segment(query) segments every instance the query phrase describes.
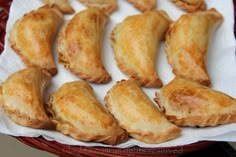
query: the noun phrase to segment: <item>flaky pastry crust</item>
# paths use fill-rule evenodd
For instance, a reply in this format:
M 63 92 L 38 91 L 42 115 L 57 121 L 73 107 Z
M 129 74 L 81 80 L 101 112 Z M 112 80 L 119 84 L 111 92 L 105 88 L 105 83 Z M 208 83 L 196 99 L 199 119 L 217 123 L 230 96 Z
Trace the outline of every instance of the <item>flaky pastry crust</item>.
M 128 80 L 123 80 L 116 83 L 108 92 L 105 98 L 105 102 L 107 107 L 110 112 L 117 120 L 120 126 L 126 130 L 130 136 L 138 140 L 142 141 L 146 143 L 159 143 L 173 139 L 177 138 L 180 134 L 181 130 L 176 126 L 168 121 L 165 117 L 151 101 L 143 91 L 136 81 L 132 79 Z
M 56 6 L 60 9 L 59 10 L 65 14 L 73 14 L 75 11 L 70 5 L 68 1 L 66 0 L 41 0 L 46 4 L 47 4 L 52 7 L 55 5 Z
M 109 18 L 107 15 L 100 10 L 96 8 L 91 8 L 80 12 L 75 15 L 63 28 L 60 32 L 57 40 L 58 44 L 57 46 L 57 50 L 59 54 L 59 63 L 63 63 L 65 67 L 78 76 L 82 79 L 90 82 L 99 83 L 108 83 L 111 79 L 111 77 L 106 70 L 103 65 L 101 56 L 103 35 L 104 28 Z
M 162 82 L 159 77 L 157 73 L 156 66 L 156 59 L 159 43 L 164 36 L 171 22 L 169 16 L 163 11 L 148 11 L 142 14 L 130 16 L 126 18 L 123 22 L 118 24 L 113 30 L 111 36 L 111 42 L 114 54 L 115 54 L 115 59 L 119 68 L 123 72 L 131 78 L 133 78 L 139 82 L 142 86 L 149 87 L 162 87 Z
M 202 127 L 211 126 L 216 126 L 221 124 L 225 124 L 232 123 L 236 122 L 236 100 L 233 98 L 219 91 L 214 90 L 207 87 L 191 81 L 178 77 L 174 79 L 160 90 L 160 92 L 156 92 L 156 96 L 155 100 L 158 104 L 169 121 L 174 123 L 179 126 L 192 126 L 190 127 L 198 126 Z
M 128 2 L 132 3 L 135 7 L 143 12 L 148 11 L 154 10 L 157 4 L 157 0 L 128 0 Z
M 206 5 L 205 0 L 172 0 L 173 3 L 180 8 L 188 12 L 191 12 L 202 11 L 206 10 L 207 6 Z
M 177 76 L 179 76 L 190 80 L 195 81 L 207 86 L 211 84 L 210 78 L 208 74 L 207 69 L 205 62 L 208 51 L 208 47 L 211 41 L 211 37 L 216 28 L 222 23 L 223 19 L 222 15 L 215 9 L 210 9 L 210 10 L 183 15 L 175 22 L 171 24 L 169 29 L 166 34 L 166 51 L 168 62 L 173 68 L 173 73 Z
M 57 69 L 53 57 L 52 47 L 55 34 L 56 34 L 57 30 L 64 20 L 63 14 L 56 8 L 48 6 L 44 6 L 27 14 L 26 14 L 21 18 L 16 21 L 10 33 L 9 39 L 11 46 L 15 51 L 21 58 L 24 63 L 29 67 L 37 67 L 46 69 L 53 75 L 57 74 Z
M 69 82 L 64 84 L 54 93 L 50 97 L 49 103 L 46 108 L 49 113 L 52 120 L 56 125 L 56 129 L 64 134 L 72 137 L 77 140 L 88 141 L 102 142 L 106 144 L 115 145 L 124 142 L 128 139 L 127 132 L 121 128 L 119 126 L 116 120 L 110 115 L 96 98 L 95 94 L 91 86 L 87 83 L 83 81 L 77 81 L 73 82 Z
M 115 0 L 79 0 L 79 2 L 80 2 L 89 8 L 93 8 L 93 7 L 103 10 L 105 13 L 110 14 L 118 8 L 117 1 Z
M 0 103 L 2 107 L 11 120 L 20 125 L 26 126 L 28 127 L 35 128 L 52 129 L 54 126 L 48 117 L 44 109 L 43 100 L 44 90 L 48 85 L 51 79 L 50 74 L 44 70 L 36 68 L 26 68 L 10 75 L 2 84 L 0 87 L 1 102 Z

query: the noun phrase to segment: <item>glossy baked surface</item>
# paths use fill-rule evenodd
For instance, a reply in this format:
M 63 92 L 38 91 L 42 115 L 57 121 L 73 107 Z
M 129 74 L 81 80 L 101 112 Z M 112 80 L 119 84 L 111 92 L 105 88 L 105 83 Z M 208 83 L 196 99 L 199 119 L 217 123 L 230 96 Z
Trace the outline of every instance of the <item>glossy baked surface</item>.
M 105 98 L 105 102 L 108 109 L 111 113 L 117 120 L 122 128 L 126 129 L 130 136 L 141 141 L 148 143 L 159 143 L 176 138 L 180 135 L 180 129 L 176 126 L 168 121 L 165 117 L 151 101 L 148 97 L 142 90 L 135 80 L 129 79 L 131 80 L 123 80 L 116 83 L 108 92 Z
M 62 29 L 59 34 L 57 41 L 58 43 L 57 48 L 59 55 L 59 62 L 63 64 L 68 69 L 75 74 L 81 78 L 87 81 L 97 83 L 108 83 L 111 79 L 111 77 L 106 70 L 103 65 L 101 56 L 102 50 L 103 35 L 105 26 L 109 19 L 107 15 L 100 10 L 96 8 L 90 8 L 82 11 L 74 15 L 72 19 L 68 21 L 66 25 Z
M 11 46 L 20 57 L 25 64 L 30 67 L 37 67 L 46 69 L 53 75 L 57 74 L 57 69 L 53 58 L 53 54 L 52 49 L 54 37 L 57 32 L 57 30 L 64 20 L 63 14 L 57 9 L 49 6 L 43 6 L 36 10 L 34 10 L 26 14 L 21 18 L 17 20 L 13 26 L 12 31 L 11 29 L 9 38 Z
M 73 14 L 75 11 L 70 5 L 68 1 L 66 0 L 41 0 L 46 4 L 47 4 L 52 7 L 52 6 L 56 5 L 54 6 L 57 6 L 60 10 L 61 11 L 66 14 Z
M 159 105 L 167 118 L 169 120 L 177 125 L 182 126 L 198 126 L 202 127 L 209 126 L 214 126 L 222 124 L 226 124 L 236 122 L 236 99 L 233 98 L 223 93 L 204 86 L 194 82 L 183 79 L 179 77 L 177 77 L 168 84 L 162 88 L 160 92 L 156 92 L 156 101 Z
M 49 102 L 46 108 L 50 113 L 52 121 L 56 124 L 56 128 L 57 130 L 78 140 L 87 141 L 92 141 L 101 142 L 113 145 L 118 144 L 124 142 L 128 139 L 127 134 L 125 130 L 121 129 L 116 121 L 105 109 L 97 99 L 93 90 L 91 86 L 87 83 L 83 81 L 77 81 L 73 82 L 69 82 L 62 85 L 55 93 L 51 94 Z
M 136 79 L 142 86 L 149 87 L 162 87 L 162 82 L 158 75 L 156 67 L 156 60 L 159 43 L 164 36 L 171 22 L 169 16 L 163 11 L 148 11 L 138 15 L 129 16 L 122 22 L 116 25 L 112 32 L 111 37 L 112 46 L 115 57 L 115 59 L 120 70 L 130 77 Z
M 51 80 L 50 74 L 45 71 L 35 68 L 27 68 L 16 72 L 11 75 L 4 81 L 0 87 L 0 100 L 2 107 L 6 113 L 11 119 L 13 121 L 18 124 L 29 127 L 34 128 L 43 128 L 48 129 L 53 127 L 53 125 L 49 119 L 44 109 L 43 101 L 44 93 L 45 88 L 46 88 Z
M 172 0 L 173 3 L 180 8 L 188 12 L 193 12 L 206 10 L 207 6 L 206 5 L 205 0 Z
M 109 14 L 110 14 L 115 10 L 118 8 L 117 1 L 115 0 L 77 0 L 89 8 L 94 8 L 92 7 L 98 8 Z
M 144 12 L 147 11 L 153 10 L 155 9 L 157 4 L 157 0 L 127 0 L 132 4 L 138 9 Z
M 207 71 L 205 60 L 207 60 L 211 58 L 206 58 L 208 51 L 209 44 L 211 43 L 211 37 L 217 27 L 222 23 L 223 19 L 222 15 L 218 11 L 214 9 L 210 9 L 210 10 L 182 15 L 176 22 L 172 23 L 166 35 L 166 51 L 168 62 L 172 67 L 174 74 L 178 76 L 198 82 L 204 85 L 209 86 L 211 83 L 210 77 Z

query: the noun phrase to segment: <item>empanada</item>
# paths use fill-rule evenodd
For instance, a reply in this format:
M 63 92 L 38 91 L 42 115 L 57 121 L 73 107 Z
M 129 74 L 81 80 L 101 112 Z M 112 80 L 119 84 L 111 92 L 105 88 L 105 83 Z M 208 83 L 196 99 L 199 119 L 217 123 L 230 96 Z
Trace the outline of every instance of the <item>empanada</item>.
M 155 9 L 156 5 L 157 1 L 156 3 L 157 0 L 128 0 L 129 2 L 133 4 L 136 8 L 144 12 L 145 11 L 149 11 Z
M 111 36 L 112 47 L 115 55 L 115 59 L 120 70 L 126 74 L 130 77 L 136 79 L 142 86 L 149 87 L 161 87 L 162 83 L 157 73 L 156 66 L 156 57 L 159 45 L 160 40 L 163 38 L 165 33 L 170 25 L 171 21 L 168 15 L 163 11 L 148 11 L 142 14 L 130 16 L 126 18 L 123 22 L 117 25 L 113 30 Z
M 209 126 L 215 126 L 220 124 L 224 124 L 236 122 L 236 99 L 233 98 L 221 92 L 211 89 L 207 87 L 191 81 L 178 77 L 177 77 L 161 89 L 159 93 L 156 91 L 156 97 L 155 101 L 156 101 L 163 111 L 168 120 L 174 123 L 179 126 L 198 126 L 202 127 Z
M 57 69 L 53 59 L 52 48 L 53 40 L 59 26 L 63 23 L 64 19 L 63 15 L 58 9 L 48 6 L 44 6 L 40 8 L 24 15 L 21 19 L 17 20 L 10 32 L 9 38 L 11 46 L 15 51 L 21 58 L 26 65 L 30 67 L 38 67 L 46 69 L 53 75 L 57 74 Z
M 136 81 L 131 79 L 129 80 L 124 80 L 120 81 L 110 89 L 105 98 L 106 105 L 113 116 L 115 117 L 122 128 L 126 129 L 130 136 L 141 141 L 148 143 L 159 143 L 176 138 L 180 135 L 181 130 L 176 126 L 168 121 L 165 117 L 151 101 L 136 82 Z
M 67 0 L 42 0 L 44 3 L 49 5 L 50 6 L 56 5 L 59 9 L 61 11 L 66 14 L 73 14 L 75 11 L 74 10 L 70 5 Z
M 106 83 L 110 81 L 111 77 L 105 69 L 102 62 L 101 56 L 103 35 L 104 28 L 109 18 L 107 15 L 100 10 L 96 8 L 90 8 L 76 14 L 64 27 L 59 33 L 57 50 L 59 54 L 59 62 L 63 64 L 68 69 L 72 72 L 77 75 L 81 78 L 90 82 L 101 83 Z
M 113 12 L 113 11 L 117 9 L 118 5 L 117 6 L 117 1 L 115 0 L 79 0 L 79 2 L 80 2 L 89 8 L 94 8 L 92 7 L 98 8 L 109 14 Z
M 180 8 L 188 12 L 191 12 L 202 11 L 206 10 L 207 7 L 206 6 L 205 0 L 172 0 L 173 3 Z
M 117 122 L 105 109 L 96 98 L 92 88 L 89 84 L 83 81 L 76 81 L 74 82 L 69 82 L 62 85 L 55 93 L 51 95 L 48 105 L 46 108 L 51 114 L 52 121 L 56 124 L 56 129 L 62 132 L 63 134 L 68 135 L 78 140 L 87 141 L 92 141 L 101 142 L 114 145 L 121 143 L 127 140 L 128 138 L 127 132 L 121 128 L 119 126 Z
M 43 100 L 43 94 L 44 90 L 48 85 L 51 80 L 50 74 L 44 70 L 36 68 L 27 68 L 14 73 L 11 75 L 4 81 L 0 87 L 0 94 L 1 100 L 0 104 L 11 120 L 18 124 L 29 127 L 34 128 L 41 128 L 50 129 L 54 127 L 53 123 L 49 119 L 44 109 Z
M 175 22 L 171 25 L 166 35 L 166 51 L 168 62 L 172 67 L 174 75 L 180 76 L 193 81 L 196 81 L 204 85 L 209 86 L 211 83 L 207 70 L 205 63 L 205 57 L 208 51 L 208 46 L 210 42 L 212 34 L 217 27 L 222 23 L 223 18 L 221 14 L 214 9 L 209 9 L 211 10 L 201 12 L 191 13 L 182 16 Z

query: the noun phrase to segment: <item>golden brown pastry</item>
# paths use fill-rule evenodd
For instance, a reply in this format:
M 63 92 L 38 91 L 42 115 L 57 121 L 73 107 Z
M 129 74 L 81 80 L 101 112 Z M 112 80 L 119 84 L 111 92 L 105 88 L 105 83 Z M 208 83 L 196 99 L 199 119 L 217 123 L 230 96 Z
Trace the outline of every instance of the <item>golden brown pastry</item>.
M 149 11 L 155 9 L 156 5 L 157 1 L 156 3 L 157 0 L 127 0 L 135 6 L 135 7 L 143 12 L 145 11 Z
M 59 9 L 61 11 L 66 14 L 73 14 L 75 11 L 74 10 L 70 5 L 67 0 L 42 0 L 44 3 L 49 5 L 50 6 L 56 5 Z
M 52 121 L 56 124 L 56 129 L 66 135 L 69 135 L 77 140 L 102 142 L 104 143 L 113 145 L 121 143 L 127 140 L 128 136 L 126 131 L 119 127 L 118 123 L 116 121 L 105 109 L 96 98 L 95 94 L 91 86 L 87 83 L 83 81 L 76 81 L 63 84 L 55 93 L 50 96 L 49 104 L 46 108 L 51 114 Z
M 92 7 L 98 8 L 109 14 L 113 12 L 113 11 L 117 9 L 118 5 L 117 6 L 117 1 L 115 0 L 79 0 L 79 2 L 80 2 L 89 8 L 94 8 Z
M 63 64 L 68 69 L 72 72 L 77 75 L 81 78 L 88 81 L 98 83 L 106 83 L 110 81 L 111 77 L 105 69 L 102 63 L 101 55 L 102 47 L 103 33 L 105 25 L 109 18 L 107 15 L 100 10 L 96 8 L 90 8 L 76 14 L 64 27 L 59 34 L 58 40 L 58 45 L 57 49 L 59 53 L 59 62 Z
M 206 10 L 206 5 L 205 0 L 172 0 L 173 3 L 180 8 L 188 12 L 191 12 L 202 11 Z
M 168 120 L 174 123 L 179 126 L 198 126 L 202 127 L 209 126 L 215 126 L 221 124 L 226 124 L 236 122 L 236 99 L 233 98 L 221 92 L 211 89 L 207 87 L 191 81 L 178 77 L 177 77 L 168 84 L 162 88 L 160 92 L 156 92 L 156 98 L 155 100 L 163 111 Z
M 120 70 L 126 74 L 131 78 L 136 79 L 142 86 L 149 87 L 161 87 L 162 83 L 157 73 L 156 66 L 156 57 L 159 45 L 160 40 L 164 37 L 165 32 L 166 32 L 171 21 L 168 15 L 163 11 L 148 11 L 142 14 L 127 17 L 124 21 L 116 26 L 112 32 L 111 36 L 112 46 L 115 55 L 115 59 Z
M 222 22 L 223 18 L 221 14 L 214 9 L 209 9 L 211 10 L 201 12 L 191 13 L 182 16 L 175 22 L 171 25 L 166 35 L 166 50 L 168 61 L 168 63 L 172 66 L 174 75 L 180 76 L 193 81 L 196 81 L 204 85 L 209 86 L 211 83 L 206 67 L 205 62 L 205 57 L 208 51 L 208 46 L 211 40 L 211 36 L 214 31 Z
M 117 82 L 117 84 L 113 86 L 107 94 L 105 98 L 106 105 L 113 116 L 115 117 L 122 128 L 126 129 L 130 136 L 138 140 L 148 143 L 159 143 L 176 138 L 180 135 L 180 129 L 176 126 L 168 121 L 165 117 L 151 101 L 146 94 L 142 91 L 141 87 L 137 84 L 135 80 L 129 79 L 131 80 L 124 80 Z
M 47 69 L 53 76 L 57 73 L 57 69 L 53 59 L 52 48 L 53 40 L 57 30 L 64 20 L 63 14 L 57 9 L 48 6 L 44 6 L 40 8 L 24 15 L 21 19 L 17 20 L 12 29 L 10 33 L 10 37 L 9 38 L 11 46 L 15 51 L 21 58 L 26 65 L 30 67 L 38 67 Z
M 44 90 L 48 85 L 51 80 L 50 74 L 44 70 L 36 68 L 28 68 L 21 70 L 12 74 L 4 81 L 0 87 L 0 104 L 11 120 L 18 124 L 29 127 L 34 128 L 40 128 L 49 129 L 54 127 L 53 123 L 50 120 L 46 114 L 43 104 L 43 94 Z

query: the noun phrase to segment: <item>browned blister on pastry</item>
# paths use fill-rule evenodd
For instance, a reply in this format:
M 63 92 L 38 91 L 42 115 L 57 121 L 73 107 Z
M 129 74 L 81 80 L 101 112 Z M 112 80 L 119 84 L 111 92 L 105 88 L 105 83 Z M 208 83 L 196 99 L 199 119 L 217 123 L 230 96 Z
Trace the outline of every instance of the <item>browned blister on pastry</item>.
M 219 91 L 214 90 L 210 88 L 188 80 L 178 77 L 177 77 L 159 91 L 161 92 L 156 92 L 156 96 L 155 100 L 163 111 L 168 120 L 174 123 L 179 126 L 198 126 L 202 127 L 209 126 L 216 126 L 216 125 L 232 123 L 236 122 L 236 99 L 233 98 Z
M 26 14 L 21 18 L 14 24 L 9 37 L 10 42 L 11 46 L 15 51 L 21 58 L 26 65 L 30 67 L 38 67 L 46 69 L 53 75 L 57 74 L 57 69 L 53 58 L 53 54 L 52 49 L 54 37 L 57 31 L 57 30 L 64 20 L 63 14 L 57 9 L 48 6 L 45 6 Z
M 126 74 L 131 78 L 136 79 L 142 86 L 149 87 L 162 87 L 162 82 L 159 77 L 157 73 L 156 64 L 156 59 L 159 43 L 164 36 L 171 22 L 171 21 L 167 14 L 163 11 L 149 11 L 142 14 L 127 17 L 124 21 L 116 26 L 113 30 L 111 36 L 112 47 L 115 55 L 115 59 L 120 70 Z
M 105 102 L 108 109 L 114 117 L 115 117 L 122 128 L 126 129 L 130 136 L 138 140 L 142 141 L 146 143 L 160 143 L 169 140 L 177 138 L 180 134 L 181 130 L 176 126 L 168 121 L 165 117 L 151 101 L 148 97 L 142 90 L 135 80 L 129 79 L 131 80 L 123 80 L 118 82 L 110 89 L 105 98 Z
M 206 10 L 207 6 L 206 5 L 205 0 L 172 0 L 173 3 L 180 8 L 188 12 L 191 12 L 202 11 Z
M 77 81 L 73 82 L 69 82 L 64 84 L 54 93 L 50 97 L 49 103 L 46 108 L 49 112 L 51 116 L 52 121 L 56 124 L 56 129 L 66 135 L 68 135 L 78 140 L 87 141 L 103 142 L 104 143 L 113 145 L 118 144 L 124 142 L 128 139 L 127 132 L 121 128 L 119 126 L 116 120 L 110 115 L 96 98 L 95 94 L 91 86 L 87 83 L 83 81 Z
M 178 76 L 198 82 L 204 85 L 209 86 L 211 83 L 207 70 L 205 62 L 205 58 L 207 54 L 209 45 L 211 41 L 211 37 L 215 29 L 222 23 L 223 19 L 222 15 L 214 9 L 209 9 L 211 10 L 201 12 L 191 13 L 182 16 L 175 22 L 171 25 L 166 35 L 166 51 L 168 62 L 173 68 L 173 73 Z
M 54 6 L 54 5 L 58 7 L 60 11 L 61 11 L 66 14 L 73 14 L 75 12 L 73 8 L 72 8 L 67 0 L 42 0 L 44 3 L 49 5 L 50 6 Z
M 111 13 L 118 8 L 117 1 L 115 0 L 79 0 L 79 2 L 80 2 L 89 8 L 93 8 L 94 7 L 100 9 L 106 13 L 110 14 Z
M 136 8 L 144 12 L 145 11 L 147 11 L 154 10 L 157 4 L 156 5 L 157 1 L 158 0 L 128 0 L 129 2 L 133 4 Z
M 39 128 L 50 129 L 54 127 L 53 123 L 49 119 L 44 109 L 43 100 L 44 90 L 48 85 L 51 79 L 51 77 L 49 73 L 43 70 L 36 68 L 28 68 L 19 71 L 11 75 L 4 81 L 0 87 L 1 106 L 4 110 L 11 120 L 18 124 L 29 127 L 34 128 Z
M 58 40 L 58 44 L 57 48 L 59 55 L 59 62 L 63 64 L 68 69 L 72 72 L 77 75 L 81 78 L 90 82 L 101 83 L 106 83 L 110 81 L 111 77 L 106 70 L 103 65 L 101 56 L 103 36 L 104 29 L 105 25 L 109 19 L 107 15 L 100 10 L 96 8 L 91 8 L 80 12 L 75 15 L 64 27 L 59 34 Z

